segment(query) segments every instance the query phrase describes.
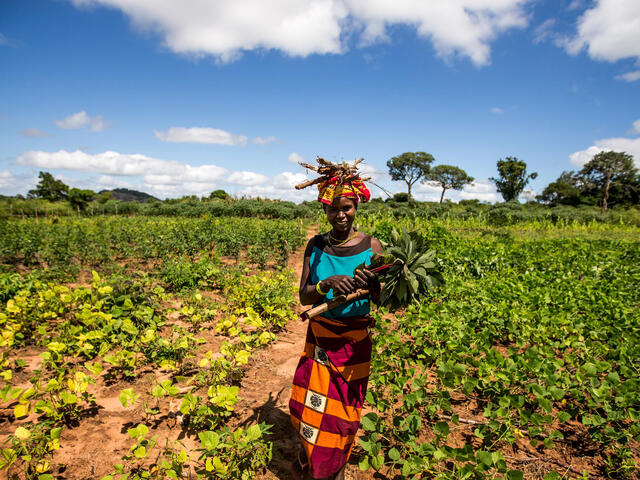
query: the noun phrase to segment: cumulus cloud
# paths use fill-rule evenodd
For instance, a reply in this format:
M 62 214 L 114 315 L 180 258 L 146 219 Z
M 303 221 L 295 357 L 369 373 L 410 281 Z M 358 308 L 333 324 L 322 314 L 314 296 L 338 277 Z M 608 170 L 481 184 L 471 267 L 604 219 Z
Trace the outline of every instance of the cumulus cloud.
M 26 151 L 16 159 L 16 165 L 48 169 L 63 169 L 100 174 L 99 178 L 92 180 L 95 189 L 123 187 L 131 188 L 147 192 L 159 198 L 176 197 L 187 195 L 207 195 L 216 188 L 230 188 L 241 187 L 235 194 L 253 197 L 276 198 L 287 199 L 298 202 L 305 199 L 312 199 L 316 194 L 315 190 L 303 192 L 294 190 L 295 185 L 306 180 L 307 176 L 302 173 L 283 172 L 271 178 L 257 172 L 245 171 L 230 172 L 226 169 L 215 165 L 206 165 L 196 166 L 170 160 L 157 159 L 140 154 L 123 154 L 112 151 L 96 154 L 91 154 L 78 150 L 71 152 L 61 150 L 56 152 Z M 2 181 L 10 184 L 14 181 L 8 172 L 3 174 L 6 180 L 0 179 L 0 189 L 4 189 Z
M 36 128 L 27 128 L 20 131 L 19 134 L 27 138 L 36 138 L 49 137 L 52 135 L 48 133 L 40 130 Z
M 502 108 L 498 107 L 492 107 L 491 109 L 491 113 L 496 114 L 503 114 L 504 112 L 504 110 Z
M 634 134 L 640 134 L 640 119 L 639 119 L 635 121 L 634 121 L 631 128 L 629 133 Z
M 227 177 L 226 181 L 230 183 L 235 184 L 246 186 L 250 186 L 263 184 L 267 182 L 269 178 L 264 175 L 255 172 L 247 171 L 236 171 Z
M 640 167 L 640 138 L 631 139 L 633 138 L 617 137 L 619 138 L 608 138 L 595 141 L 593 145 L 583 150 L 575 152 L 569 155 L 571 164 L 581 167 L 593 158 L 593 156 L 603 151 L 611 151 L 626 152 L 634 157 L 634 162 L 637 167 Z
M 371 177 L 372 181 L 386 180 L 390 178 L 386 172 L 379 169 L 375 166 L 365 162 L 361 162 L 358 166 L 360 173 L 362 177 Z
M 262 137 L 258 136 L 258 137 L 253 138 L 252 143 L 256 144 L 257 145 L 266 145 L 270 143 L 277 142 L 280 140 L 277 137 L 273 136 Z
M 38 181 L 37 177 L 31 173 L 25 174 L 16 174 L 7 170 L 2 170 L 0 173 L 0 194 L 7 195 L 25 194 L 29 190 L 35 187 Z
M 264 183 L 257 185 L 248 186 L 237 191 L 236 195 L 240 196 L 279 199 L 293 201 L 298 203 L 305 200 L 314 200 L 317 196 L 317 188 L 309 188 L 301 190 L 295 190 L 295 185 L 308 180 L 307 176 L 301 173 L 295 173 L 286 171 L 281 173 Z
M 288 161 L 293 163 L 297 164 L 300 162 L 305 162 L 305 158 L 299 154 L 295 152 L 292 152 L 288 157 Z
M 53 123 L 58 127 L 64 129 L 75 129 L 88 128 L 95 133 L 101 131 L 106 127 L 107 123 L 101 115 L 91 117 L 83 110 L 72 114 L 62 119 L 56 120 Z
M 0 188 L 4 189 L 8 186 L 12 185 L 15 181 L 15 178 L 13 174 L 7 170 L 2 170 L 4 171 L 0 171 Z
M 406 25 L 414 28 L 419 36 L 431 41 L 438 55 L 445 58 L 457 55 L 469 58 L 477 65 L 486 65 L 490 58 L 490 42 L 507 29 L 526 27 L 527 16 L 523 6 L 532 0 L 453 0 L 443 1 L 397 0 L 393 2 L 378 0 L 275 0 L 268 2 L 261 0 L 238 0 L 231 2 L 224 0 L 185 0 L 178 2 L 171 0 L 69 0 L 76 6 L 104 6 L 120 10 L 130 18 L 137 27 L 160 33 L 166 47 L 177 53 L 199 56 L 211 55 L 223 62 L 235 60 L 243 51 L 276 49 L 292 56 L 307 56 L 311 54 L 339 54 L 348 50 L 347 39 L 354 38 L 362 45 L 387 40 L 389 26 Z
M 636 0 L 596 0 L 594 5 L 586 11 L 579 19 L 575 36 L 566 40 L 563 44 L 569 53 L 574 55 L 585 49 L 590 57 L 594 59 L 612 62 L 626 58 L 635 58 L 640 60 L 640 3 Z
M 204 127 L 193 127 L 189 128 L 181 127 L 171 127 L 168 131 L 164 132 L 158 131 L 154 131 L 156 138 L 166 142 L 195 143 L 214 144 L 231 146 L 240 145 L 245 145 L 248 140 L 246 136 L 233 134 L 224 130 Z
M 616 76 L 615 79 L 625 81 L 629 83 L 634 82 L 640 80 L 640 70 L 636 70 L 636 71 L 627 72 L 627 73 Z
M 115 175 L 131 176 L 149 174 L 164 174 L 169 171 L 182 169 L 186 166 L 180 162 L 157 159 L 140 154 L 123 154 L 113 151 L 108 151 L 97 154 L 89 154 L 80 150 L 72 151 L 60 150 L 56 152 L 37 151 L 29 150 L 18 156 L 16 164 L 24 166 L 30 166 L 48 169 L 66 169 Z
M 480 179 L 471 184 L 465 186 L 463 190 L 459 191 L 453 190 L 447 190 L 444 198 L 457 202 L 461 200 L 472 199 L 476 199 L 485 202 L 493 203 L 502 201 L 502 197 L 496 189 L 494 184 L 489 179 Z M 431 183 L 421 183 L 414 187 L 415 192 L 414 195 L 416 199 L 423 201 L 431 201 L 438 202 L 442 191 L 441 187 Z

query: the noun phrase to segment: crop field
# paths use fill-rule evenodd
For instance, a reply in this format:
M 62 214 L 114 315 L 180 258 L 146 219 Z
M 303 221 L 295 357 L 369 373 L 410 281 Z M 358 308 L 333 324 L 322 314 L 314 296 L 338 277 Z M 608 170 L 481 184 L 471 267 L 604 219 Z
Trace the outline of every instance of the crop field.
M 245 479 L 290 479 L 287 464 L 296 452 L 296 439 L 287 417 L 291 378 L 303 345 L 306 325 L 298 320 L 297 285 L 305 239 L 327 226 L 299 220 L 96 216 L 1 221 L 0 235 L 0 477 L 23 479 L 153 479 L 176 478 Z M 433 246 L 447 284 L 404 312 L 375 311 L 374 350 L 365 415 L 346 478 L 484 479 L 637 478 L 640 455 L 640 228 L 622 224 L 533 221 L 494 227 L 477 218 L 453 219 L 396 218 L 377 213 L 358 217 L 359 228 L 387 242 L 393 228 L 419 231 Z

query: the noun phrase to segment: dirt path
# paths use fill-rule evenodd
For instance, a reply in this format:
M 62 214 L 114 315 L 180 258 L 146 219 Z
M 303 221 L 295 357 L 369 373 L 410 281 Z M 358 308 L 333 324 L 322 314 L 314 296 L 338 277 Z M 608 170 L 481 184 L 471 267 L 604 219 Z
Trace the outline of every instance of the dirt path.
M 265 422 L 274 426 L 271 430 L 274 443 L 273 459 L 265 478 L 290 479 L 289 466 L 298 449 L 299 441 L 289 419 L 288 402 L 290 397 L 292 378 L 304 347 L 307 323 L 295 318 L 287 324 L 284 331 L 278 335 L 278 340 L 267 348 L 254 354 L 242 381 L 239 393 L 240 400 L 236 407 L 236 412 L 240 412 L 239 424 L 250 424 L 254 422 Z M 293 254 L 288 265 L 294 269 L 296 278 L 300 278 L 303 260 L 304 247 Z M 307 239 L 316 234 L 316 230 L 308 229 Z M 297 314 L 304 309 L 298 304 L 295 308 Z
M 264 422 L 271 425 L 272 439 L 274 444 L 273 458 L 263 479 L 292 480 L 289 470 L 291 462 L 299 450 L 299 439 L 291 424 L 288 405 L 294 371 L 297 366 L 303 349 L 308 323 L 295 318 L 286 325 L 285 331 L 278 335 L 278 340 L 268 347 L 253 356 L 249 368 L 245 372 L 238 395 L 241 399 L 236 408 L 236 412 L 241 412 L 239 418 L 240 424 L 250 424 L 254 422 Z M 301 277 L 304 248 L 300 248 L 290 259 L 289 266 L 294 270 L 297 279 Z M 348 480 L 363 478 L 352 458 L 344 476 Z M 307 240 L 318 232 L 314 229 L 308 229 Z M 296 304 L 296 313 L 300 313 L 306 308 Z

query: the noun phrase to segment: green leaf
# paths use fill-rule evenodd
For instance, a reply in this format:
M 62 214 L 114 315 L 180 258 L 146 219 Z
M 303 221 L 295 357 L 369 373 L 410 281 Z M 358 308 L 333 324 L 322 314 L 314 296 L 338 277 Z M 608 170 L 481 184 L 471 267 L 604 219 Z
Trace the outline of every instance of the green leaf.
M 433 428 L 436 433 L 444 437 L 445 437 L 449 434 L 450 430 L 448 423 L 444 421 L 440 421 L 435 424 Z
M 476 452 L 476 454 L 477 460 L 486 466 L 490 466 L 493 465 L 493 460 L 492 455 L 490 452 L 480 450 L 480 451 Z
M 506 475 L 506 480 L 523 480 L 524 476 L 523 472 L 518 470 L 509 470 Z
M 358 466 L 361 471 L 366 471 L 370 468 L 368 456 L 367 458 L 366 456 L 362 458 L 361 459 Z
M 204 432 L 200 432 L 198 435 L 201 442 L 201 447 L 206 450 L 211 451 L 215 449 L 219 443 L 220 439 L 217 433 L 210 431 L 206 431 Z
M 400 459 L 401 455 L 399 451 L 394 447 L 395 448 L 391 448 L 388 452 L 388 455 L 391 460 L 396 461 Z
M 363 427 L 366 431 L 375 431 L 377 426 L 378 421 L 378 417 L 377 416 L 374 412 L 370 412 L 362 418 L 361 422 Z
M 131 405 L 136 402 L 136 401 L 140 396 L 140 394 L 135 394 L 133 388 L 124 389 L 120 392 L 119 399 L 123 407 L 127 407 Z
M 146 449 L 144 446 L 138 446 L 134 451 L 134 456 L 137 458 L 142 458 L 146 457 L 147 454 Z

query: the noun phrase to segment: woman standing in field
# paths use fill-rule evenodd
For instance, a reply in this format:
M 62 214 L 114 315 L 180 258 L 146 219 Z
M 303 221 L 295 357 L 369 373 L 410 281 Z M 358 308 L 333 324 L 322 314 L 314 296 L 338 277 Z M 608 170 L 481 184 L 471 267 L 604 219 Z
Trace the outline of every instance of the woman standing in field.
M 292 473 L 296 479 L 343 479 L 345 469 L 360 423 L 360 418 L 367 387 L 372 346 L 370 335 L 372 319 L 369 315 L 371 298 L 369 296 L 336 307 L 310 320 L 307 332 L 305 349 L 294 375 L 290 408 L 292 422 L 301 439 L 302 448 L 292 466 Z M 342 183 L 339 177 L 333 177 L 319 184 L 319 198 L 331 227 L 330 232 L 313 237 L 306 247 L 299 291 L 300 300 L 303 305 L 317 305 L 336 296 L 348 294 L 365 287 L 376 298 L 381 289 L 375 274 L 365 269 L 354 272 L 355 267 L 363 263 L 369 263 L 373 253 L 382 253 L 380 242 L 374 238 L 354 230 L 353 225 L 359 201 L 366 202 L 371 197 L 368 189 L 359 178 L 351 176 L 348 182 Z

